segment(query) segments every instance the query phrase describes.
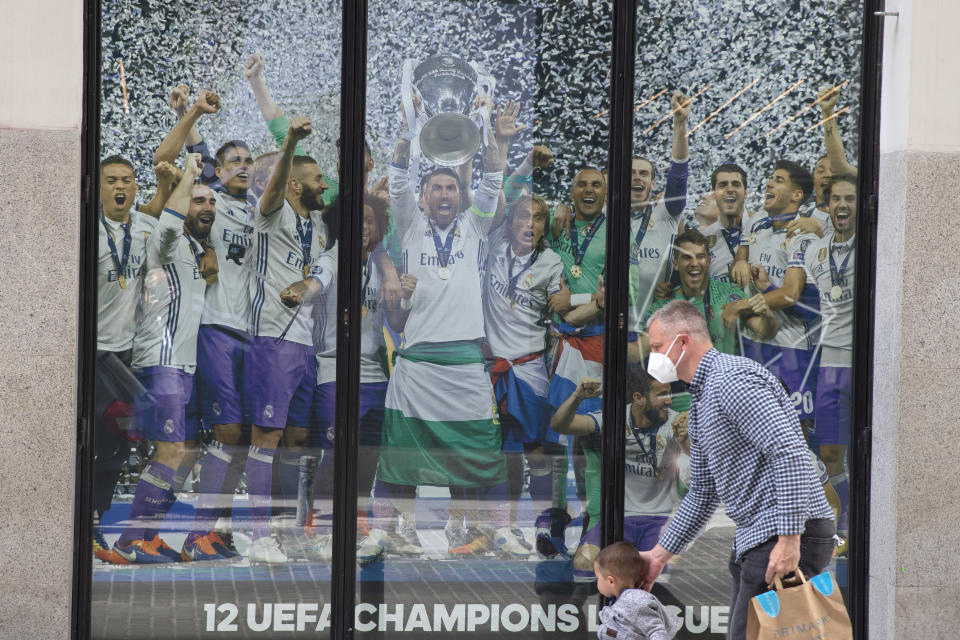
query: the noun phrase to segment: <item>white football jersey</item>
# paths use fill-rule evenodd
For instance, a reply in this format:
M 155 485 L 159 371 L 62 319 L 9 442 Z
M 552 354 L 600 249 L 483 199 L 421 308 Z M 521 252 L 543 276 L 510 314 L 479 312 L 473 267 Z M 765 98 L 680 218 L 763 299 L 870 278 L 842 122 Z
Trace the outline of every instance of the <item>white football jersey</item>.
M 297 220 L 299 216 L 285 199 L 281 208 L 269 215 L 262 215 L 257 207 L 254 214 L 254 241 L 247 258 L 254 272 L 250 275 L 249 291 L 251 306 L 249 333 L 253 336 L 279 337 L 295 314 L 295 310 L 284 306 L 280 300 L 280 292 L 292 283 L 304 279 L 304 253 L 298 234 Z M 313 346 L 313 314 L 308 303 L 299 313 L 285 336 L 286 340 L 309 346 Z M 325 248 L 326 230 L 319 211 L 311 211 L 309 215 L 312 227 L 309 264 Z M 300 219 L 301 226 L 305 233 L 306 219 Z
M 142 268 L 145 260 L 147 241 L 157 224 L 157 219 L 136 210 L 130 210 L 130 226 L 131 242 L 124 275 L 126 287 L 120 288 L 117 266 L 109 246 L 108 233 L 113 237 L 118 260 L 122 265 L 124 249 L 124 232 L 121 224 L 104 217 L 99 224 L 98 257 L 98 285 L 97 350 L 116 352 L 132 348 L 136 324 L 136 311 L 143 285 Z
M 710 278 L 727 283 L 731 283 L 730 274 L 730 268 L 735 260 L 735 255 L 740 243 L 738 239 L 733 245 L 732 250 L 727 241 L 727 237 L 724 233 L 725 228 L 717 221 L 698 230 L 708 240 L 708 250 L 711 261 L 708 273 Z M 748 213 L 744 211 L 741 217 L 741 235 L 748 232 L 750 226 Z
M 766 270 L 772 285 L 778 288 L 783 286 L 787 269 L 791 267 L 803 267 L 804 252 L 813 241 L 817 240 L 817 236 L 813 234 L 796 235 L 788 241 L 785 227 L 777 231 L 772 225 L 767 226 L 767 217 L 762 217 L 753 223 L 749 232 L 743 232 L 741 243 L 748 246 L 748 260 L 750 265 L 760 265 Z M 757 337 L 748 329 L 743 329 L 751 340 L 784 347 L 808 350 L 813 348 L 819 338 L 817 329 L 818 323 L 808 324 L 786 310 L 774 310 L 779 326 L 778 332 L 773 338 L 762 340 Z M 812 285 L 813 281 L 807 274 L 807 282 Z
M 829 359 L 831 349 L 842 350 L 846 352 L 845 362 L 824 362 L 822 357 L 821 364 L 825 366 L 850 366 L 853 343 L 854 288 L 855 278 L 855 237 L 845 242 L 835 242 L 833 231 L 824 237 L 813 242 L 807 247 L 804 257 L 804 262 L 808 275 L 816 282 L 820 297 L 821 331 L 821 343 L 823 347 L 823 357 Z M 838 274 L 842 268 L 842 276 L 835 283 L 831 268 L 831 251 Z M 840 300 L 834 300 L 831 293 L 835 284 L 840 287 Z
M 494 356 L 511 360 L 546 349 L 546 322 L 550 316 L 547 304 L 548 297 L 561 290 L 564 280 L 564 267 L 559 255 L 548 248 L 537 253 L 535 261 L 531 264 L 532 252 L 522 256 L 510 255 L 515 285 L 511 292 L 507 255 L 510 240 L 509 221 L 505 221 L 489 237 L 483 284 L 483 312 L 487 341 Z
M 631 295 L 635 297 L 630 313 L 630 331 L 639 332 L 643 330 L 642 321 L 653 299 L 654 289 L 658 283 L 669 280 L 672 270 L 671 255 L 674 240 L 677 236 L 681 217 L 671 215 L 666 207 L 665 199 L 661 197 L 648 207 L 649 214 L 646 218 L 646 230 L 639 245 L 637 241 L 645 218 L 643 210 L 631 212 L 630 241 Z
M 314 332 L 317 357 L 317 385 L 336 381 L 336 341 L 337 337 L 336 314 L 338 259 L 338 243 L 332 249 L 320 255 L 311 267 L 311 274 L 323 287 L 319 299 L 314 302 L 315 325 Z M 384 371 L 385 343 L 383 332 L 383 308 L 379 300 L 381 273 L 377 262 L 378 256 L 384 251 L 378 246 L 364 267 L 362 276 L 366 283 L 362 302 L 361 319 L 360 383 L 384 382 L 387 378 Z
M 250 271 L 242 267 L 243 261 L 252 258 L 251 246 L 254 231 L 252 207 L 245 199 L 232 196 L 224 192 L 216 192 L 216 215 L 208 241 L 217 253 L 219 271 L 217 281 L 207 289 L 205 305 L 201 324 L 226 326 L 237 331 L 246 332 L 249 324 L 250 298 L 249 293 Z
M 165 209 L 147 244 L 143 290 L 134 340 L 132 366 L 138 368 L 161 366 L 178 368 L 192 374 L 195 369 L 197 336 L 204 305 L 206 283 L 199 270 L 198 258 L 203 252 L 202 246 L 185 231 L 182 217 Z

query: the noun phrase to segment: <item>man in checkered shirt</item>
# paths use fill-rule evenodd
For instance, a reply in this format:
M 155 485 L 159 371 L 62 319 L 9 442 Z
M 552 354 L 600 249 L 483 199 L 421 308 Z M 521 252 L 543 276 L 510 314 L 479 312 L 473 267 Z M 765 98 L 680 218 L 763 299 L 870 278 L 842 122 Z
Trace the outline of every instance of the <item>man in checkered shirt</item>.
M 703 315 L 688 301 L 672 301 L 654 314 L 648 325 L 650 352 L 667 356 L 649 368 L 653 377 L 678 377 L 689 384 L 692 401 L 688 421 L 691 456 L 690 489 L 655 548 L 642 554 L 649 561 L 649 572 L 642 586 L 649 590 L 668 560 L 680 552 L 697 537 L 720 503 L 725 503 L 726 514 L 738 525 L 729 561 L 732 583 L 728 640 L 743 640 L 750 598 L 766 591 L 775 576 L 784 576 L 799 568 L 808 576 L 820 574 L 832 557 L 835 522 L 810 459 L 796 413 L 778 380 L 760 365 L 747 358 L 719 353 L 712 345 Z

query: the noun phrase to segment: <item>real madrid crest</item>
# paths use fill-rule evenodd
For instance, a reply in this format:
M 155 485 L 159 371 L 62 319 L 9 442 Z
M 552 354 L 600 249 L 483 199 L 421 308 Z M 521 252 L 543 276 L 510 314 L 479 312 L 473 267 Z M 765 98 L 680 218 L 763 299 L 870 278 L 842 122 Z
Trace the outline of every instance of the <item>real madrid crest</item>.
M 527 273 L 523 280 L 522 285 L 524 289 L 530 289 L 533 285 L 534 280 L 532 273 Z

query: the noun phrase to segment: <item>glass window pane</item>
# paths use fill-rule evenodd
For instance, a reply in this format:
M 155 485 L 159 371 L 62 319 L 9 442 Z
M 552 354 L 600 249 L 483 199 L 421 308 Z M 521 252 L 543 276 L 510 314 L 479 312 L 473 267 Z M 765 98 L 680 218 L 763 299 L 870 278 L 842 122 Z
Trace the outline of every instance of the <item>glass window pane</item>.
M 340 3 L 282 2 L 282 6 L 251 2 L 159 4 L 104 0 L 102 10 L 100 221 L 94 506 L 96 512 L 91 631 L 94 638 L 229 636 L 238 631 L 325 630 L 329 625 L 329 545 L 333 456 L 324 456 L 334 400 L 318 383 L 332 379 L 334 352 L 323 310 L 337 283 L 323 268 L 335 254 L 335 225 L 327 208 L 335 199 L 339 126 Z
M 577 553 L 582 536 L 599 536 L 600 502 L 599 413 L 603 325 L 595 298 L 606 255 L 605 179 L 611 26 L 611 3 L 510 1 L 397 3 L 374 0 L 369 9 L 367 128 L 374 169 L 367 183 L 390 197 L 390 226 L 382 245 L 391 262 L 383 270 L 403 291 L 399 304 L 385 296 L 385 344 L 392 370 L 387 380 L 373 365 L 361 384 L 360 508 L 367 509 L 358 546 L 360 572 L 356 629 L 362 633 L 462 631 L 493 638 L 506 633 L 595 635 L 596 604 L 592 560 Z M 573 392 L 585 378 L 596 382 L 582 399 Z M 374 291 L 367 290 L 367 307 L 373 312 Z
M 686 369 L 679 354 L 692 352 L 678 330 L 644 329 L 650 315 L 675 299 L 691 302 L 707 325 L 711 342 L 720 354 L 747 356 L 773 374 L 770 395 L 793 409 L 781 411 L 796 432 L 789 438 L 801 457 L 790 464 L 812 495 L 801 520 L 836 515 L 842 545 L 818 560 L 806 545 L 801 566 L 831 570 L 846 595 L 848 479 L 845 455 L 851 428 L 851 372 L 856 193 L 859 118 L 862 2 L 852 0 L 828 5 L 777 1 L 745 6 L 734 3 L 642 3 L 638 15 L 631 239 L 631 308 L 642 359 L 627 376 L 628 410 L 625 538 L 640 549 L 651 549 L 660 535 L 671 544 L 687 540 L 684 516 L 661 532 L 685 495 L 696 494 L 713 477 L 725 502 L 709 519 L 697 542 L 671 562 L 653 592 L 684 618 L 679 637 L 722 637 L 739 616 L 730 609 L 730 550 L 735 542 L 738 557 L 776 535 L 778 509 L 772 501 L 773 456 L 757 465 L 750 461 L 756 450 L 742 442 L 725 452 L 739 463 L 725 466 L 703 408 L 690 413 L 691 398 L 684 383 L 662 384 L 645 374 L 648 350 L 661 354 L 648 362 L 663 375 L 676 364 L 682 382 L 709 368 L 712 356 L 699 361 L 699 369 Z M 703 473 L 691 470 L 691 458 L 709 461 Z M 770 420 L 754 431 L 756 439 L 772 432 Z M 739 476 L 732 487 L 724 479 Z

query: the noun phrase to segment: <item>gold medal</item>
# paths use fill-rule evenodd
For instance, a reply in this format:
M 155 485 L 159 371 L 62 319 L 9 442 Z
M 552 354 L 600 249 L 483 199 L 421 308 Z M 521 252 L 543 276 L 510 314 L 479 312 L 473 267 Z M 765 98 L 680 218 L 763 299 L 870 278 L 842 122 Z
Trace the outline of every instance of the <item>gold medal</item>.
M 368 310 L 366 306 L 362 304 L 361 309 L 361 314 L 362 318 L 366 318 L 368 314 Z
M 309 275 L 311 270 L 309 265 L 305 264 L 304 263 L 303 269 L 303 273 L 304 277 L 310 276 Z
M 748 244 L 752 244 L 756 241 L 757 237 L 757 233 L 756 232 L 752 232 L 749 237 L 748 240 Z
M 118 283 L 120 288 L 122 289 L 126 289 L 127 285 L 125 276 L 123 275 L 119 275 L 118 278 Z
M 511 299 L 510 302 L 510 308 L 511 310 L 515 309 L 515 305 L 516 303 L 514 299 Z
M 782 250 L 786 250 L 788 243 L 787 239 L 786 241 L 785 239 L 780 245 L 780 249 Z
M 842 289 L 839 285 L 835 285 L 831 288 L 830 295 L 831 300 L 835 301 L 839 301 L 842 296 Z
M 575 278 L 579 278 L 583 276 L 583 271 L 579 264 L 575 264 L 570 268 L 570 272 L 571 276 Z

